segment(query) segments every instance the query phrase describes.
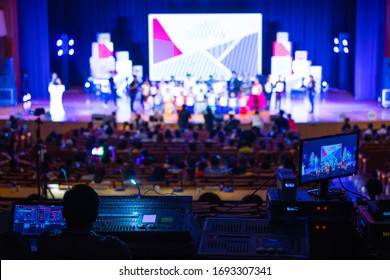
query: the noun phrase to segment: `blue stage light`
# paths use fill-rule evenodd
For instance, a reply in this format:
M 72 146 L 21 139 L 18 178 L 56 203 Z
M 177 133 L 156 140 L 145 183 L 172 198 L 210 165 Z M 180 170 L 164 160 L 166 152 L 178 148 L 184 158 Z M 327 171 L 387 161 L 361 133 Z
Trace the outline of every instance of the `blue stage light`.
M 85 88 L 89 89 L 91 85 L 89 82 L 85 82 L 84 87 L 85 85 Z
M 349 51 L 348 47 L 344 47 L 343 49 L 344 53 L 349 53 Z
M 338 38 L 334 38 L 334 44 L 337 45 L 339 44 L 339 39 Z
M 68 53 L 69 55 L 73 55 L 74 53 L 74 49 L 70 49 Z
M 62 56 L 64 53 L 65 52 L 61 49 L 59 50 L 58 50 L 57 54 L 58 56 Z
M 58 39 L 56 43 L 57 46 L 60 47 L 62 46 L 63 42 L 61 39 Z
M 70 39 L 68 43 L 70 45 L 68 46 L 73 46 L 74 44 L 74 39 Z
M 339 47 L 335 46 L 333 49 L 335 53 L 339 53 L 340 51 Z
M 345 39 L 343 39 L 342 42 L 343 46 L 348 46 L 348 41 Z
M 23 99 L 23 102 L 27 102 L 27 101 L 31 100 L 31 95 L 32 94 L 28 93 L 24 95 L 22 99 Z

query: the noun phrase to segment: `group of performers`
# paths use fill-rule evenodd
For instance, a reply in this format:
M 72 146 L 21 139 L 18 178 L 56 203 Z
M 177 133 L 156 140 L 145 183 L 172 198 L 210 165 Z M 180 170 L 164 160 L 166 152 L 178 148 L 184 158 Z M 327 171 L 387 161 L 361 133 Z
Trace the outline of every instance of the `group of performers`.
M 275 108 L 280 110 L 280 101 L 285 89 L 285 84 L 280 77 L 276 83 L 272 85 L 270 77 L 263 83 L 261 83 L 259 77 L 251 78 L 246 71 L 240 79 L 233 70 L 231 79 L 229 81 L 216 79 L 210 75 L 208 80 L 205 81 L 201 78 L 197 79 L 189 73 L 183 81 L 177 81 L 173 75 L 169 81 L 161 80 L 160 82 L 145 80 L 141 83 L 137 83 L 136 76 L 129 88 L 131 101 L 131 107 L 132 111 L 138 114 L 142 113 L 152 115 L 155 113 L 162 114 L 173 114 L 185 107 L 191 114 L 203 114 L 208 107 L 216 114 L 226 114 L 230 113 L 241 114 L 246 114 L 251 111 L 256 111 L 269 110 L 272 96 L 275 92 Z

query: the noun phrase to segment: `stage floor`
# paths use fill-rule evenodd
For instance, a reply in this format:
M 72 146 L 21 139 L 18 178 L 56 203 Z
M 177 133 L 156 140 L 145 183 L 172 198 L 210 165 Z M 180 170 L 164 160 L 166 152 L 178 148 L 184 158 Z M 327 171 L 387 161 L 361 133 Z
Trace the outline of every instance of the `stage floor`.
M 307 97 L 302 98 L 291 98 L 290 93 L 283 98 L 281 107 L 286 113 L 290 113 L 297 123 L 331 123 L 343 121 L 344 117 L 349 117 L 352 122 L 383 121 L 390 121 L 390 110 L 381 107 L 377 101 L 355 101 L 351 93 L 344 91 L 334 90 L 330 90 L 327 94 L 326 98 L 321 98 L 318 93 L 315 102 L 315 110 L 314 114 L 310 114 L 310 104 Z M 128 97 L 119 98 L 115 108 L 113 101 L 108 101 L 108 106 L 104 107 L 104 100 L 91 94 L 85 94 L 81 89 L 71 89 L 64 92 L 63 97 L 63 106 L 66 114 L 62 116 L 56 116 L 53 121 L 84 122 L 90 122 L 92 114 L 98 114 L 109 115 L 115 110 L 118 122 L 130 121 L 133 117 L 130 111 L 130 101 Z M 0 107 L 0 119 L 8 119 L 10 115 L 16 115 L 25 120 L 35 120 L 34 116 L 29 114 L 29 111 L 42 107 L 49 112 L 50 104 L 50 99 L 31 99 L 31 110 L 25 110 L 22 104 L 12 107 Z M 274 100 L 271 100 L 271 110 L 260 112 L 265 123 L 269 123 L 269 115 L 277 114 L 278 110 L 273 107 Z M 163 117 L 166 124 L 177 124 L 177 114 L 166 116 Z M 195 123 L 203 123 L 203 115 L 193 115 L 191 121 Z M 242 123 L 249 123 L 251 115 L 237 115 Z M 143 117 L 145 120 L 149 117 L 144 114 Z

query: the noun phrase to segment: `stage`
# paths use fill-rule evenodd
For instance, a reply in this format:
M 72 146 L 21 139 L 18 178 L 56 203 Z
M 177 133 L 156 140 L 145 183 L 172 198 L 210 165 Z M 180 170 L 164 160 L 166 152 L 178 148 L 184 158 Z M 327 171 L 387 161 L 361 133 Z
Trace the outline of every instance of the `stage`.
M 331 89 L 325 96 L 317 94 L 315 101 L 315 107 L 314 114 L 309 113 L 310 109 L 310 104 L 308 98 L 300 96 L 292 98 L 289 92 L 282 100 L 281 109 L 287 113 L 291 113 L 294 120 L 299 124 L 341 123 L 345 117 L 349 117 L 352 123 L 359 123 L 371 121 L 384 122 L 390 122 L 390 111 L 380 106 L 379 102 L 373 101 L 355 101 L 353 96 L 350 92 Z M 134 120 L 135 114 L 131 114 L 130 107 L 130 99 L 125 96 L 117 100 L 117 108 L 112 100 L 108 101 L 108 106 L 104 106 L 104 100 L 100 97 L 90 94 L 85 94 L 82 89 L 72 88 L 64 92 L 63 97 L 63 106 L 66 114 L 60 118 L 56 118 L 57 122 L 90 122 L 93 114 L 104 115 L 111 115 L 115 110 L 118 123 L 128 122 Z M 23 120 L 34 120 L 37 118 L 29 112 L 41 107 L 48 112 L 50 104 L 49 98 L 45 99 L 31 99 L 31 109 L 24 109 L 24 105 L 21 103 L 13 107 L 0 107 L 0 119 L 4 120 L 8 119 L 10 115 L 14 115 Z M 263 111 L 260 113 L 265 124 L 270 123 L 270 115 L 274 115 L 278 113 L 278 109 L 274 108 L 274 100 L 271 99 L 271 111 Z M 173 125 L 177 123 L 177 114 L 168 115 L 164 114 L 164 123 Z M 236 117 L 244 124 L 249 123 L 253 112 L 246 115 L 237 114 Z M 192 123 L 204 123 L 203 115 L 193 115 L 191 119 Z M 148 115 L 142 114 L 142 118 L 148 120 Z M 46 116 L 46 121 L 50 121 L 50 117 Z M 224 115 L 226 120 L 228 115 Z

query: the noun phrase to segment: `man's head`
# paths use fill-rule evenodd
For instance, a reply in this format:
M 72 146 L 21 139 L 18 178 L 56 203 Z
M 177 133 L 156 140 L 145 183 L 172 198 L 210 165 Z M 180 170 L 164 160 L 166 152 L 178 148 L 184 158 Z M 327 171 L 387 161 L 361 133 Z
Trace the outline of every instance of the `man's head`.
M 85 230 L 90 230 L 97 217 L 98 213 L 98 209 L 100 201 L 98 195 L 93 188 L 86 184 L 77 184 L 71 189 L 66 192 L 63 198 L 63 207 L 62 214 L 66 221 L 66 225 L 68 229 Z

